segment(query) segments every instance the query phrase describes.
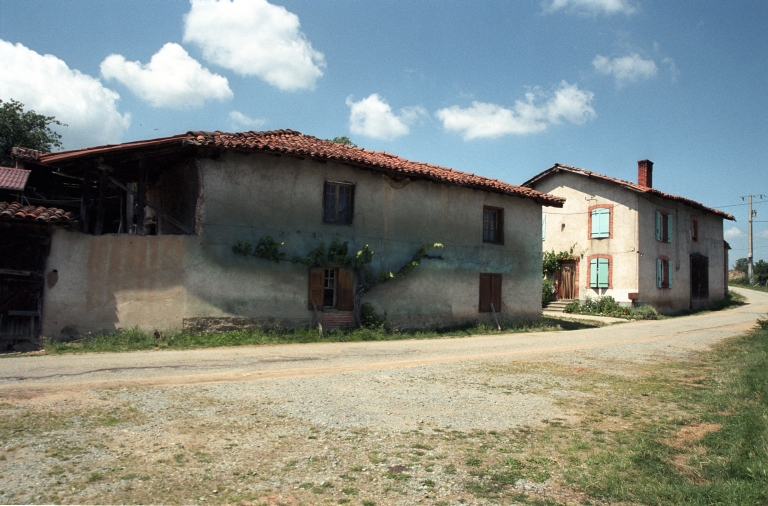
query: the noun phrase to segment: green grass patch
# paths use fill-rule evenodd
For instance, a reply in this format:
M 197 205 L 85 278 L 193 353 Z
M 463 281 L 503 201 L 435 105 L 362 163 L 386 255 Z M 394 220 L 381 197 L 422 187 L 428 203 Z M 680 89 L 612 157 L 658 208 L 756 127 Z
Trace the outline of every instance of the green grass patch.
M 279 327 L 261 329 L 257 328 L 220 333 L 205 334 L 184 332 L 165 332 L 158 339 L 153 333 L 144 331 L 138 328 L 122 329 L 109 333 L 87 334 L 69 342 L 46 341 L 44 348 L 47 354 L 57 354 L 87 352 L 121 352 L 160 349 L 186 349 L 250 345 L 264 345 L 321 342 L 350 342 L 425 339 L 448 337 L 462 337 L 486 334 L 500 334 L 584 329 L 603 326 L 595 322 L 574 321 L 560 318 L 546 317 L 539 319 L 520 319 L 500 320 L 501 332 L 493 325 L 477 322 L 445 327 L 417 330 L 379 329 L 328 329 L 321 336 L 316 328 L 286 329 Z

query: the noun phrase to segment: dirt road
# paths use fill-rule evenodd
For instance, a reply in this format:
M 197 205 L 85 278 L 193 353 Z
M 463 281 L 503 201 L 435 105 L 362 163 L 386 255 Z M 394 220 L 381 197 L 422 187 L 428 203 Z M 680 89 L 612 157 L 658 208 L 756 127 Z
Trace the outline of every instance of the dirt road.
M 768 313 L 768 294 L 743 290 L 750 304 L 732 310 L 657 321 L 622 323 L 597 329 L 434 340 L 289 345 L 197 350 L 0 358 L 0 503 L 138 503 L 377 504 L 513 504 L 523 496 L 579 505 L 586 499 L 564 479 L 574 469 L 572 448 L 611 444 L 611 439 L 631 425 L 635 412 L 647 417 L 676 409 L 646 392 L 633 392 L 633 381 L 673 360 L 683 360 L 725 338 L 742 334 Z

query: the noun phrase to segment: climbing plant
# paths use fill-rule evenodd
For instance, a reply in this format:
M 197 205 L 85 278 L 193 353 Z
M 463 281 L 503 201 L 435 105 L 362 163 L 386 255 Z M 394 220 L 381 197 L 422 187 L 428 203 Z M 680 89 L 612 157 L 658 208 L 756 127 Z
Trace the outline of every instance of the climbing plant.
M 348 241 L 341 242 L 337 236 L 327 248 L 324 240 L 304 257 L 295 256 L 290 259 L 291 263 L 302 264 L 312 267 L 331 265 L 349 268 L 357 274 L 360 282 L 354 301 L 355 313 L 358 324 L 362 326 L 360 310 L 362 294 L 371 290 L 375 286 L 396 279 L 404 277 L 412 272 L 421 262 L 425 258 L 442 258 L 428 256 L 428 251 L 434 249 L 441 249 L 445 246 L 440 243 L 428 243 L 421 246 L 411 259 L 396 271 L 384 270 L 375 275 L 370 267 L 374 253 L 367 244 L 353 255 L 349 253 Z M 275 241 L 270 235 L 260 238 L 255 248 L 248 242 L 238 241 L 232 248 L 233 253 L 245 256 L 252 256 L 278 263 L 286 259 L 286 254 L 279 250 L 285 243 Z
M 567 260 L 573 258 L 573 253 L 574 247 L 571 247 L 569 251 L 556 252 L 553 250 L 543 252 L 543 274 L 546 276 L 550 275 L 560 269 L 560 260 Z

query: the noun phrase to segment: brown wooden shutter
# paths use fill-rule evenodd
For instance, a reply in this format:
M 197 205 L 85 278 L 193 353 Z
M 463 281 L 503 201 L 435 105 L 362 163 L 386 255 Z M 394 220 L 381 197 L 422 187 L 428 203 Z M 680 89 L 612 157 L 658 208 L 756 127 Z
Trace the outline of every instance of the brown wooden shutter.
M 352 311 L 354 308 L 354 275 L 352 271 L 344 269 L 338 269 L 337 300 L 336 309 L 340 311 Z
M 318 310 L 322 312 L 323 306 L 324 284 L 325 277 L 324 268 L 310 268 L 310 275 L 308 309 L 314 309 L 312 302 L 316 304 Z
M 497 212 L 497 231 L 498 243 L 504 245 L 504 209 L 500 208 Z M 494 308 L 497 308 L 495 301 L 494 303 Z
M 490 312 L 491 292 L 491 275 L 487 274 L 480 274 L 480 287 L 479 308 L 479 312 Z
M 496 274 L 494 275 L 490 275 L 491 286 L 490 293 L 490 301 L 493 305 L 494 311 L 499 312 L 501 308 L 501 283 L 502 279 L 500 274 Z

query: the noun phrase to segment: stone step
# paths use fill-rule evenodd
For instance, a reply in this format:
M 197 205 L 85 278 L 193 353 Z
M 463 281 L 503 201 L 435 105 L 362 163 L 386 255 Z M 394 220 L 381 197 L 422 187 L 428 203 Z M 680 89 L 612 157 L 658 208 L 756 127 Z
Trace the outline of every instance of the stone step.
M 548 304 L 545 309 L 549 311 L 564 311 L 565 307 L 574 300 L 566 300 L 564 299 L 562 300 L 553 301 Z

